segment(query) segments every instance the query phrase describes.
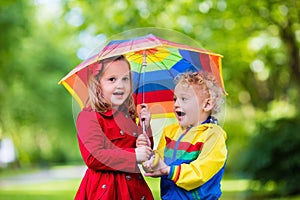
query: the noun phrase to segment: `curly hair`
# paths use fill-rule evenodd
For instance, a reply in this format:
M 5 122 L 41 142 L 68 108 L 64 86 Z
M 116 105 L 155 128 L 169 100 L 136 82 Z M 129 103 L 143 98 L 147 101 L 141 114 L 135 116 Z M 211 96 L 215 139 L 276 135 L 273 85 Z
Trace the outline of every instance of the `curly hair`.
M 91 107 L 94 111 L 99 112 L 105 112 L 111 109 L 111 104 L 104 97 L 102 93 L 102 89 L 101 85 L 99 81 L 103 75 L 105 66 L 113 62 L 121 60 L 127 62 L 130 71 L 131 69 L 130 64 L 126 58 L 122 55 L 118 56 L 116 56 L 108 58 L 101 60 L 92 66 L 91 69 L 88 74 L 88 84 L 89 98 L 87 103 L 86 101 L 86 105 L 90 104 Z M 132 119 L 135 119 L 137 116 L 136 110 L 132 93 L 132 76 L 130 72 L 131 93 L 125 101 L 124 104 Z
M 175 79 L 175 84 L 181 83 L 185 83 L 189 85 L 196 85 L 198 90 L 196 91 L 201 92 L 205 91 L 208 93 L 214 104 L 214 106 L 212 110 L 212 114 L 216 114 L 220 112 L 221 111 L 221 107 L 224 102 L 224 92 L 222 88 L 219 85 L 217 81 L 213 75 L 211 73 L 203 71 L 200 71 L 196 72 L 186 72 L 178 75 Z

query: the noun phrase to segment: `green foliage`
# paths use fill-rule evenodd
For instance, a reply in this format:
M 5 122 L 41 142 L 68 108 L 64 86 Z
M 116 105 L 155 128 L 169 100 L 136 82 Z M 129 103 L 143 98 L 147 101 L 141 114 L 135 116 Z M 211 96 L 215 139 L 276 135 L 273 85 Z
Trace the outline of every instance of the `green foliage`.
M 258 128 L 257 133 L 251 140 L 247 149 L 242 155 L 242 159 L 238 160 L 241 162 L 241 171 L 249 176 L 254 180 L 258 180 L 264 186 L 271 182 L 275 182 L 277 194 L 286 195 L 299 194 L 300 192 L 299 186 L 300 176 L 299 172 L 300 166 L 300 123 L 299 125 L 300 116 L 293 118 L 284 118 L 273 121 L 268 121 L 260 124 Z
M 28 9 L 27 4 L 23 1 L 10 1 L 0 0 L 0 25 L 1 29 L 0 46 L 0 78 L 1 76 L 0 83 L 0 101 L 3 102 L 5 98 L 5 95 L 2 95 L 9 89 L 9 85 L 12 83 L 12 79 L 10 77 L 13 71 L 13 67 L 15 64 L 14 60 L 15 52 L 14 48 L 18 48 L 20 45 L 20 38 L 24 37 L 24 36 L 28 35 L 29 30 L 28 23 L 28 19 L 25 17 L 28 13 Z M 0 108 L 0 124 L 3 116 L 1 114 L 1 105 Z
M 59 29 L 56 29 L 56 35 L 51 31 L 41 28 L 34 17 L 36 13 L 33 5 L 28 1 L 1 1 L 0 23 L 3 36 L 0 39 L 1 50 L 0 51 L 0 61 L 1 65 L 0 72 L 0 139 L 3 137 L 9 137 L 13 139 L 18 153 L 18 158 L 21 166 L 26 165 L 56 163 L 64 163 L 72 161 L 81 160 L 77 148 L 76 132 L 74 128 L 71 107 L 72 99 L 62 86 L 57 84 L 59 80 L 73 64 L 74 66 L 77 61 L 76 59 L 72 60 L 70 56 L 74 52 L 64 50 L 73 46 L 71 45 L 67 46 L 65 41 L 60 41 L 58 34 Z

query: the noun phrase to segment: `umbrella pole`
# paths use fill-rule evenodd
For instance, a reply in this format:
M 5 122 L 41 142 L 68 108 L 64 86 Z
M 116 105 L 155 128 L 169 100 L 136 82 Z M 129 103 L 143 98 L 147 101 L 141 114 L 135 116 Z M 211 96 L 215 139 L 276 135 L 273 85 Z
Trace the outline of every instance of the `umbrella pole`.
M 146 56 L 147 58 L 146 51 L 147 50 L 144 50 L 143 55 L 142 70 L 142 108 L 144 107 L 143 103 L 144 105 L 145 95 L 144 89 L 145 73 L 145 69 L 147 65 Z M 142 120 L 142 125 L 143 133 L 146 133 L 145 123 L 145 119 L 144 118 L 140 119 Z
M 144 105 L 145 101 L 145 93 L 144 89 L 145 75 L 145 69 L 147 65 L 147 61 L 146 60 L 147 56 L 146 54 L 146 50 L 144 50 L 143 54 L 142 71 L 142 108 L 143 108 L 146 106 Z M 148 146 L 151 147 L 151 143 L 149 138 L 147 134 L 146 135 L 145 119 L 145 118 L 140 119 L 142 120 L 142 129 L 143 133 L 146 137 L 147 138 Z

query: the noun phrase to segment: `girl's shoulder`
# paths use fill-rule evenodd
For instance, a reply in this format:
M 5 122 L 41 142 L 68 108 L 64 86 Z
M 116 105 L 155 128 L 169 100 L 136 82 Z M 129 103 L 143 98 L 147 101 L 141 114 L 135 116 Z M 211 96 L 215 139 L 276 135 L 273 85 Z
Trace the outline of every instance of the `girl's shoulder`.
M 109 110 L 105 112 L 98 112 L 94 110 L 90 107 L 86 107 L 82 109 L 79 113 L 79 115 L 96 115 L 100 117 L 102 116 L 103 117 L 109 117 L 113 115 L 112 111 L 110 110 Z
M 90 108 L 83 108 L 79 113 L 77 117 L 77 121 L 79 120 L 81 120 L 85 119 L 83 120 L 93 119 L 97 119 L 97 112 L 96 112 Z
M 89 107 L 86 108 L 83 108 L 79 113 L 77 117 L 77 121 L 82 121 L 82 120 L 86 121 L 89 120 L 87 121 L 96 120 L 101 121 L 105 120 L 106 117 L 109 117 L 113 115 L 109 113 L 101 113 L 96 111 Z

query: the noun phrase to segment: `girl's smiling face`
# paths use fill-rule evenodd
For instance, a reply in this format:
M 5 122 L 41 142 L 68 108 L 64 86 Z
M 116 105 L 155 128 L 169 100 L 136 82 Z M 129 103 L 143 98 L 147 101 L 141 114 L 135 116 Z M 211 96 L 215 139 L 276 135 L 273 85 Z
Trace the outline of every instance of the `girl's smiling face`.
M 129 68 L 128 63 L 122 60 L 117 60 L 105 66 L 103 74 L 100 79 L 99 81 L 102 89 L 102 94 L 106 101 L 110 103 L 113 109 L 114 107 L 116 110 L 119 106 L 123 104 L 130 94 L 131 92 L 131 85 L 130 72 Z
M 210 113 L 206 112 L 205 108 L 207 105 L 209 101 L 209 97 L 207 93 L 198 90 L 200 89 L 195 85 L 190 85 L 186 83 L 181 82 L 176 85 L 176 86 L 174 90 L 174 111 L 180 125 L 183 129 L 184 129 L 192 125 L 192 126 L 196 126 L 200 124 L 204 121 L 206 120 Z

